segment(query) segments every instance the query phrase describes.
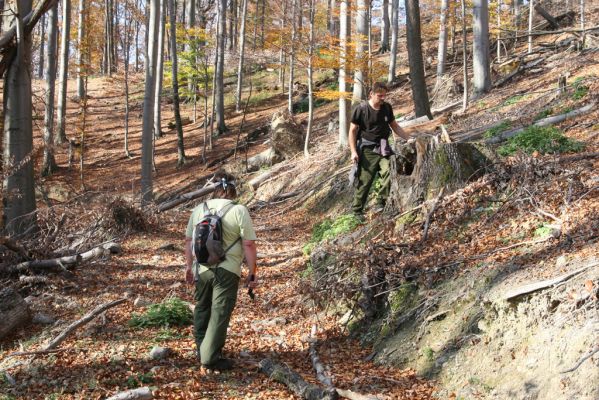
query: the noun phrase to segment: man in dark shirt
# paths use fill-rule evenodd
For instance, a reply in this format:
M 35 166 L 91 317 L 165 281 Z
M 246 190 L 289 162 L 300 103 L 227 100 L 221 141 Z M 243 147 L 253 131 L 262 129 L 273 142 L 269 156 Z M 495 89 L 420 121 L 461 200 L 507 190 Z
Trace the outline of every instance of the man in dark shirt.
M 380 211 L 384 208 L 389 192 L 390 185 L 389 158 L 392 153 L 388 141 L 391 131 L 395 134 L 395 139 L 398 135 L 406 140 L 411 137 L 396 122 L 391 105 L 384 101 L 388 89 L 384 84 L 376 82 L 369 94 L 369 101 L 358 104 L 352 112 L 349 134 L 349 141 L 352 162 L 359 163 L 358 183 L 354 195 L 352 206 L 352 212 L 361 219 L 371 186 L 378 171 L 381 182 L 381 188 L 378 194 L 376 211 Z

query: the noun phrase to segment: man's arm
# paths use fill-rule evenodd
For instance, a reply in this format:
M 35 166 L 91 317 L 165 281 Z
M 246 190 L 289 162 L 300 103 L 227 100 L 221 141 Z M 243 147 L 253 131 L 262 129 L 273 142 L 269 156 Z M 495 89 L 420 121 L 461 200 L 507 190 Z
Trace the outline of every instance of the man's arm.
M 242 245 L 245 258 L 248 269 L 248 277 L 246 285 L 250 288 L 253 288 L 257 286 L 256 277 L 257 267 L 256 263 L 257 259 L 257 251 L 256 244 L 254 240 L 248 240 L 242 239 Z M 250 280 L 252 276 L 253 276 L 253 280 Z
M 412 137 L 406 131 L 401 128 L 395 119 L 394 118 L 390 124 L 389 124 L 393 132 L 396 136 L 399 136 L 406 140 L 410 139 Z
M 191 243 L 192 239 L 186 236 L 185 240 L 185 244 L 184 246 L 186 266 L 185 275 L 185 279 L 187 283 L 191 284 L 195 281 L 194 280 L 192 269 L 193 259 L 193 255 L 191 249 Z
M 357 163 L 359 160 L 359 155 L 357 149 L 357 134 L 359 127 L 358 125 L 352 122 L 350 123 L 349 136 L 349 143 L 351 154 L 351 158 L 354 163 Z

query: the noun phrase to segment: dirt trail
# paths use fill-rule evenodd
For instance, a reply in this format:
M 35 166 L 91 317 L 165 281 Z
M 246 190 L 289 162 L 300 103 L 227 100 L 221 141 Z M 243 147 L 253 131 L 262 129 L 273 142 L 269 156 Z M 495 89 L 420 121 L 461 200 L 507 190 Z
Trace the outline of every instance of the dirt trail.
M 124 297 L 130 300 L 90 323 L 67 339 L 59 353 L 39 356 L 27 366 L 10 370 L 15 387 L 0 381 L 0 393 L 6 392 L 6 399 L 58 398 L 62 399 L 103 398 L 123 390 L 146 385 L 153 387 L 156 398 L 196 399 L 245 398 L 273 399 L 296 398 L 282 385 L 272 382 L 257 369 L 257 362 L 266 357 L 287 363 L 309 381 L 316 382 L 308 351 L 308 335 L 313 324 L 318 323 L 318 351 L 337 387 L 394 399 L 429 399 L 433 389 L 432 384 L 415 376 L 414 371 L 378 366 L 365 360 L 370 352 L 355 340 L 330 317 L 316 311 L 305 290 L 307 283 L 301 279 L 306 262 L 303 257 L 280 257 L 298 251 L 308 240 L 313 222 L 302 210 L 282 212 L 284 205 L 263 208 L 252 213 L 258 237 L 258 265 L 260 285 L 253 302 L 242 287 L 231 323 L 225 353 L 238 363 L 233 371 L 216 375 L 203 375 L 196 360 L 191 327 L 179 328 L 130 328 L 128 323 L 133 313 L 143 312 L 145 308 L 132 305 L 137 298 L 150 303 L 157 303 L 174 296 L 193 302 L 193 289 L 184 283 L 183 234 L 193 203 L 159 215 L 150 231 L 128 235 L 123 244 L 123 253 L 110 259 L 83 265 L 71 274 L 50 275 L 46 287 L 31 288 L 32 304 L 35 311 L 48 313 L 60 321 L 44 331 L 38 324 L 18 334 L 26 350 L 36 350 L 71 322 L 99 304 Z M 85 181 L 87 190 L 133 198 L 138 186 L 141 127 L 138 104 L 133 104 L 130 125 L 131 160 L 124 157 L 122 121 L 124 106 L 117 80 L 99 79 L 90 81 L 91 97 L 89 104 Z M 172 191 L 207 172 L 199 163 L 200 128 L 186 127 L 186 139 L 192 161 L 176 171 L 176 137 L 171 132 L 157 141 L 155 188 L 165 192 Z M 80 191 L 78 167 L 66 169 L 66 147 L 57 149 L 57 162 L 63 167 L 56 175 L 45 181 L 46 187 L 63 187 L 69 192 Z M 148 354 L 154 345 L 168 347 L 172 354 L 163 361 L 152 360 Z M 236 132 L 218 139 L 218 146 L 209 156 L 225 151 L 233 146 Z M 267 122 L 268 111 L 249 116 L 248 129 Z M 71 103 L 69 111 L 70 137 L 74 136 L 78 120 L 75 103 Z M 16 340 L 3 345 L 0 359 L 18 349 Z M 170 110 L 166 106 L 163 111 L 167 122 Z M 158 249 L 172 243 L 171 250 Z M 233 128 L 238 121 L 238 117 L 229 124 Z

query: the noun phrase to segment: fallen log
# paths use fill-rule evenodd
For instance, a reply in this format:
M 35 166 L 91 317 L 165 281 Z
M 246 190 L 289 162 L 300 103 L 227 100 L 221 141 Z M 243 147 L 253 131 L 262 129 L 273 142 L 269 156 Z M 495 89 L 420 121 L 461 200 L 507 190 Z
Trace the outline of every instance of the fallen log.
M 525 64 L 521 62 L 517 68 L 509 74 L 499 80 L 493 84 L 493 87 L 498 87 L 502 85 L 510 80 L 515 76 L 520 74 L 527 70 L 531 69 L 545 60 L 546 59 L 542 57 Z
M 405 121 L 402 121 L 398 123 L 401 128 L 405 128 L 416 125 L 422 124 L 431 121 L 428 117 L 429 116 L 422 116 L 417 118 Z
M 284 364 L 274 362 L 270 359 L 267 358 L 260 361 L 259 366 L 260 370 L 273 380 L 284 384 L 295 394 L 303 399 L 310 400 L 320 400 L 337 399 L 337 391 L 324 389 L 316 385 L 311 384 L 307 382 L 296 372 Z
M 9 334 L 14 330 L 26 324 L 31 319 L 31 315 L 28 304 L 23 299 L 13 288 L 8 287 L 0 290 L 0 322 L 0 339 Z
M 127 299 L 124 298 L 103 304 L 97 307 L 85 315 L 85 316 L 71 324 L 66 328 L 43 349 L 46 351 L 54 349 L 64 341 L 68 336 L 70 334 L 78 328 L 94 319 L 98 315 L 111 308 L 120 304 L 124 303 Z
M 510 301 L 518 297 L 551 287 L 557 284 L 565 281 L 591 268 L 598 266 L 599 262 L 595 262 L 586 266 L 573 271 L 554 278 L 526 285 L 520 287 L 507 292 L 503 298 L 506 301 Z
M 554 17 L 539 4 L 535 3 L 533 6 L 534 10 L 546 20 L 553 29 L 558 29 L 562 27 L 560 25 Z
M 332 388 L 333 384 L 332 380 L 327 374 L 324 366 L 320 360 L 316 349 L 317 337 L 316 339 L 317 326 L 314 324 L 311 329 L 310 336 L 311 342 L 310 340 L 309 352 L 313 367 L 316 372 L 317 379 L 328 388 Z
M 290 164 L 279 164 L 273 167 L 267 171 L 253 178 L 248 182 L 252 189 L 256 190 L 264 182 L 278 173 L 286 169 L 290 168 Z
M 148 400 L 153 399 L 153 394 L 149 387 L 142 387 L 118 393 L 106 399 L 107 400 Z
M 258 171 L 262 166 L 270 166 L 275 163 L 281 160 L 281 158 L 277 156 L 275 149 L 273 147 L 269 147 L 269 148 L 256 155 L 247 159 L 247 168 L 248 172 Z
M 108 253 L 117 253 L 121 251 L 121 247 L 117 244 L 113 242 L 109 242 L 95 247 L 90 250 L 85 252 L 53 259 L 43 260 L 38 260 L 26 261 L 9 268 L 9 272 L 21 272 L 27 270 L 65 271 L 67 266 L 71 266 L 99 257 Z
M 536 126 L 543 126 L 552 125 L 563 121 L 567 119 L 575 117 L 586 114 L 595 110 L 595 103 L 593 102 L 581 108 L 572 111 L 567 113 L 542 119 L 531 125 Z M 503 141 L 520 133 L 524 131 L 527 127 L 520 128 L 501 133 L 493 137 L 486 140 L 486 144 L 495 144 Z
M 219 184 L 217 183 L 213 183 L 203 188 L 195 191 L 186 193 L 172 200 L 160 204 L 157 209 L 159 213 L 173 208 L 188 201 L 204 196 L 213 192 Z

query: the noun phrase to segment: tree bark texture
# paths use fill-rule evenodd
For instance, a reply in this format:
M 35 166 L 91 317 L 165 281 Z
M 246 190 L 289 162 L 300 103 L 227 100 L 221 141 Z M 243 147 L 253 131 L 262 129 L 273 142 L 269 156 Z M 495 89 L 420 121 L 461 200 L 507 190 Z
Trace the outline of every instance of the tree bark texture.
M 314 23 L 315 5 L 314 0 L 310 0 L 309 7 L 309 21 L 310 25 L 309 36 L 308 61 L 307 73 L 308 79 L 308 112 L 307 125 L 304 149 L 304 156 L 309 158 L 309 141 L 312 131 L 314 114 L 313 97 L 313 61 L 312 61 L 314 49 Z
M 357 0 L 356 23 L 357 35 L 355 39 L 356 68 L 354 72 L 354 83 L 352 101 L 353 105 L 361 101 L 366 98 L 365 86 L 367 83 L 367 57 L 365 57 L 367 46 L 366 42 L 368 35 L 368 21 L 367 17 L 368 13 L 368 5 L 367 0 Z
M 86 49 L 86 44 L 84 43 L 86 22 L 86 16 L 87 12 L 85 4 L 86 0 L 80 0 L 78 10 L 79 17 L 78 34 L 78 42 L 77 65 L 77 89 L 78 97 L 80 101 L 86 96 L 85 89 L 84 75 L 86 74 L 84 65 L 87 61 L 85 55 L 88 49 Z
M 426 85 L 422 52 L 422 45 L 420 25 L 420 21 L 419 0 L 405 0 L 406 14 L 406 22 L 407 44 L 412 93 L 416 117 L 427 115 L 432 120 L 427 89 Z
M 13 288 L 8 287 L 0 290 L 0 321 L 3 321 L 0 325 L 0 340 L 4 337 L 25 324 L 30 321 L 31 315 L 28 305 L 23 299 Z
M 448 39 L 447 38 L 447 22 L 448 4 L 448 0 L 441 0 L 440 20 L 439 33 L 438 47 L 437 64 L 437 76 L 436 85 L 439 85 L 445 72 Z
M 54 111 L 55 113 L 54 101 L 56 74 L 56 58 L 58 19 L 58 2 L 49 10 L 49 23 L 47 52 L 48 58 L 46 65 L 46 93 L 44 125 L 43 139 L 44 143 L 44 152 L 42 164 L 42 176 L 46 176 L 50 175 L 58 169 L 55 161 L 53 148 L 54 122 Z
M 186 159 L 184 145 L 183 131 L 180 110 L 180 106 L 178 76 L 178 61 L 176 35 L 176 15 L 175 0 L 163 0 L 168 1 L 169 13 L 170 44 L 171 54 L 171 65 L 173 100 L 173 106 L 176 130 L 177 132 L 178 164 L 180 166 L 184 164 Z
M 59 81 L 57 113 L 57 124 L 56 133 L 54 139 L 56 144 L 61 144 L 66 142 L 66 132 L 65 125 L 67 93 L 68 71 L 69 56 L 70 36 L 71 12 L 71 0 L 63 0 L 63 4 L 62 8 L 63 12 L 62 19 L 60 58 Z
M 396 74 L 397 49 L 398 41 L 398 16 L 399 0 L 391 0 L 391 42 L 390 57 L 388 77 L 387 81 L 390 83 L 394 81 Z
M 238 73 L 237 80 L 236 103 L 236 111 L 239 112 L 241 111 L 241 103 L 243 72 L 244 61 L 245 47 L 245 34 L 247 11 L 247 4 L 248 0 L 242 0 L 241 23 L 239 41 L 239 56 Z
M 160 5 L 160 0 L 150 0 L 150 7 L 149 28 L 147 46 L 147 61 L 145 79 L 145 89 L 142 124 L 142 145 L 141 168 L 141 194 L 142 204 L 147 204 L 152 201 L 153 193 L 152 173 L 153 167 L 153 114 L 155 90 L 157 78 L 156 74 L 157 70 L 156 66 L 158 45 L 158 36 Z
M 341 94 L 339 100 L 339 122 L 338 143 L 339 147 L 344 148 L 348 147 L 349 118 L 350 108 L 350 104 L 347 93 L 347 78 L 346 74 L 347 68 L 348 40 L 348 24 L 347 24 L 349 9 L 349 0 L 339 0 L 340 19 L 339 17 L 340 25 L 340 52 L 339 83 L 339 90 Z
M 381 53 L 385 53 L 390 50 L 389 43 L 390 24 L 389 11 L 389 0 L 383 0 L 382 9 L 382 25 L 383 23 L 382 29 L 380 51 Z
M 39 53 L 38 74 L 37 72 L 38 79 L 44 79 L 45 61 L 45 55 L 46 33 L 46 15 L 44 14 L 41 19 L 39 24 L 40 40 Z
M 36 221 L 34 212 L 36 208 L 34 186 L 33 153 L 32 113 L 31 66 L 31 33 L 26 33 L 21 16 L 26 15 L 32 10 L 32 0 L 18 0 L 16 4 L 18 14 L 15 18 L 15 22 L 17 35 L 16 54 L 12 59 L 5 74 L 3 98 L 4 122 L 3 162 L 4 184 L 4 225 L 9 234 L 14 235 L 25 232 Z
M 448 194 L 458 189 L 471 180 L 484 174 L 491 164 L 484 154 L 484 148 L 480 149 L 471 143 L 440 143 L 438 136 L 428 137 L 420 136 L 413 142 L 396 146 L 395 151 L 397 155 L 391 159 L 391 186 L 388 207 L 395 212 L 401 212 L 412 208 L 428 200 L 436 198 L 441 190 L 445 187 L 445 193 Z
M 218 0 L 219 19 L 217 40 L 218 52 L 218 60 L 216 70 L 216 91 L 215 118 L 217 133 L 220 134 L 226 132 L 227 128 L 225 122 L 224 99 L 224 59 L 226 30 L 226 12 L 227 0 Z
M 491 87 L 489 43 L 489 23 L 488 0 L 474 0 L 473 5 L 473 84 L 473 88 L 475 95 L 479 95 L 488 92 Z
M 297 10 L 297 0 L 290 0 L 292 9 L 291 16 L 292 14 L 291 21 L 292 27 L 290 56 L 289 59 L 289 73 L 288 96 L 288 110 L 290 114 L 293 114 L 293 98 L 294 78 L 295 56 L 295 44 L 297 36 L 296 14 Z
M 158 138 L 162 136 L 161 123 L 161 96 L 163 84 L 164 58 L 164 43 L 166 19 L 166 0 L 160 0 L 160 16 L 159 21 L 158 44 L 156 66 L 157 64 L 155 95 L 154 99 L 155 103 L 154 107 L 153 128 L 154 137 Z

